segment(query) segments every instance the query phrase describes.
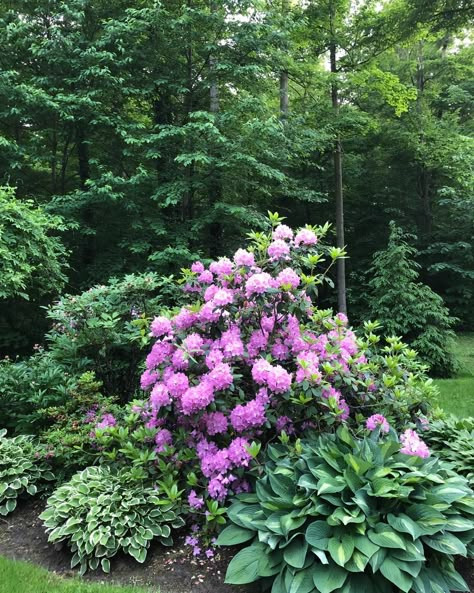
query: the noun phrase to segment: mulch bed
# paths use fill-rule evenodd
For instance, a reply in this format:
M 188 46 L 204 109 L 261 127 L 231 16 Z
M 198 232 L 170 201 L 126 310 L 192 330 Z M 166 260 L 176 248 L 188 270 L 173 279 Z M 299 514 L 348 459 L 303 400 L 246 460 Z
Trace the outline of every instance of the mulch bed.
M 106 576 L 100 571 L 89 571 L 84 578 L 93 581 L 145 586 L 159 586 L 161 593 L 255 593 L 260 590 L 258 586 L 242 587 L 224 585 L 224 577 L 227 565 L 233 553 L 219 552 L 213 560 L 200 561 L 193 558 L 184 542 L 184 536 L 177 539 L 175 548 L 169 549 L 159 545 L 151 545 L 145 564 L 139 564 L 126 555 L 117 555 L 112 561 L 111 574 Z M 45 502 L 37 499 L 30 500 L 21 503 L 16 511 L 4 519 L 0 517 L 0 555 L 11 559 L 28 561 L 61 575 L 70 577 L 78 575 L 76 571 L 70 569 L 70 554 L 65 547 L 60 549 L 48 543 L 46 534 L 39 516 L 45 506 Z M 458 569 L 469 584 L 471 593 L 474 593 L 474 568 L 472 560 L 461 559 L 458 564 Z
M 212 560 L 201 561 L 193 558 L 189 551 L 189 546 L 184 546 L 184 535 L 177 540 L 172 549 L 157 545 L 151 545 L 145 564 L 140 564 L 127 555 L 118 555 L 111 560 L 111 574 L 105 575 L 100 570 L 87 572 L 84 579 L 91 581 L 146 586 L 159 586 L 162 593 L 256 593 L 260 588 L 230 586 L 223 584 L 226 568 L 233 554 L 220 551 Z M 10 559 L 29 561 L 60 575 L 70 577 L 77 576 L 77 571 L 70 568 L 71 556 L 66 547 L 59 547 L 48 543 L 46 534 L 39 515 L 44 510 L 45 500 L 31 499 L 20 504 L 17 510 L 5 518 L 0 518 L 0 555 Z

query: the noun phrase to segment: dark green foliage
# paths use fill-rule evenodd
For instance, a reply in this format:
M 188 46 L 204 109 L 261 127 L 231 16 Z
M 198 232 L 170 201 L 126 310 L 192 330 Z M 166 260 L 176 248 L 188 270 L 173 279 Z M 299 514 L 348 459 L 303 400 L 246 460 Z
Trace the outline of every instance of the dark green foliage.
M 269 459 L 261 471 L 256 486 L 256 493 L 239 495 L 227 512 L 231 523 L 219 536 L 218 543 L 222 545 L 248 544 L 232 560 L 227 571 L 226 582 L 242 584 L 264 579 L 273 584 L 271 593 L 394 592 L 449 592 L 453 590 L 468 591 L 467 586 L 454 568 L 453 555 L 466 556 L 474 534 L 474 495 L 467 482 L 434 458 L 423 459 L 398 453 L 400 446 L 392 433 L 380 443 L 375 432 L 370 438 L 355 440 L 346 428 L 340 428 L 336 436 L 325 435 L 314 441 L 296 442 L 294 446 L 274 445 L 267 450 Z
M 0 426 L 18 433 L 31 434 L 36 434 L 49 425 L 50 421 L 45 413 L 46 408 L 64 405 L 68 399 L 70 392 L 77 386 L 77 376 L 71 374 L 67 368 L 57 362 L 50 353 L 41 349 L 32 356 L 24 360 L 13 361 L 8 359 L 0 360 Z
M 155 539 L 165 545 L 171 545 L 173 541 L 171 531 L 184 525 L 184 521 L 180 516 L 177 502 L 170 501 L 156 490 L 153 485 L 144 481 L 145 474 L 140 469 L 113 472 L 106 466 L 88 468 L 74 476 L 69 482 L 58 488 L 48 500 L 47 506 L 41 516 L 48 531 L 50 542 L 66 542 L 74 554 L 71 561 L 72 569 L 79 564 L 81 575 L 89 569 L 95 570 L 100 566 L 104 572 L 110 572 L 110 559 L 120 551 L 127 553 L 140 563 L 145 561 L 151 541 Z
M 0 430 L 0 515 L 6 515 L 16 509 L 18 498 L 28 495 L 33 496 L 44 487 L 46 481 L 51 481 L 54 477 L 50 470 L 50 466 L 45 462 L 45 449 L 34 443 L 31 437 L 19 436 L 8 438 L 5 430 Z
M 474 486 L 474 418 L 469 418 L 459 419 L 454 416 L 449 416 L 445 419 L 431 422 L 427 430 L 424 434 L 424 438 L 439 457 L 453 464 L 453 467 L 457 473 L 463 476 Z
M 400 336 L 419 352 L 420 357 L 429 365 L 432 373 L 438 376 L 449 376 L 456 370 L 456 363 L 453 352 L 454 342 L 454 334 L 452 330 L 455 320 L 451 317 L 440 296 L 433 292 L 430 287 L 419 281 L 419 265 L 415 260 L 416 250 L 408 244 L 406 235 L 392 222 L 389 242 L 386 250 L 375 254 L 370 272 L 371 278 L 368 284 L 369 288 L 368 315 L 379 320 L 383 326 L 384 332 L 390 335 Z
M 106 395 L 118 396 L 126 402 L 138 388 L 138 380 L 144 355 L 144 349 L 149 343 L 149 325 L 152 319 L 161 310 L 178 304 L 184 295 L 172 277 L 161 277 L 154 273 L 128 275 L 119 279 L 112 279 L 107 284 L 95 286 L 78 295 L 65 295 L 48 309 L 47 315 L 53 326 L 47 336 L 49 351 L 56 362 L 72 373 L 78 374 L 91 369 L 103 384 L 103 390 Z

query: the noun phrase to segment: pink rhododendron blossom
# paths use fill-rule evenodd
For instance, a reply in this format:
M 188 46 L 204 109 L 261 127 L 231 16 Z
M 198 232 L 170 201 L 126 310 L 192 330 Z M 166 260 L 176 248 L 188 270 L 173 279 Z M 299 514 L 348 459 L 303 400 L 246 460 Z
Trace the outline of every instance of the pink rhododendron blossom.
M 171 322 L 168 318 L 161 316 L 155 318 L 152 322 L 150 327 L 152 335 L 155 337 L 161 337 L 168 334 L 172 332 L 172 326 Z
M 151 392 L 150 398 L 150 402 L 153 408 L 158 410 L 162 407 L 167 405 L 171 403 L 171 400 L 168 388 L 162 383 L 157 383 L 153 388 Z
M 217 260 L 219 261 L 212 262 L 209 268 L 212 273 L 222 276 L 223 275 L 228 275 L 232 274 L 233 270 L 233 264 L 228 258 L 224 257 Z
M 214 391 L 212 386 L 208 381 L 203 381 L 198 385 L 188 388 L 181 397 L 181 402 L 182 410 L 185 415 L 189 415 L 206 408 L 214 399 Z
M 255 294 L 259 295 L 265 293 L 266 290 L 273 287 L 274 282 L 270 274 L 263 272 L 261 273 L 255 274 L 248 279 L 245 286 L 247 296 L 251 296 Z
M 201 509 L 204 505 L 204 500 L 202 497 L 198 497 L 195 491 L 191 490 L 188 496 L 188 504 L 189 504 L 191 508 L 197 509 Z M 196 545 L 197 543 L 197 539 L 195 538 L 189 538 L 195 540 L 195 543 L 192 544 L 188 541 L 185 542 L 189 545 Z M 189 536 L 185 539 L 188 540 Z
M 202 262 L 197 261 L 192 264 L 191 269 L 192 272 L 199 274 L 203 272 L 205 268 Z
M 413 456 L 417 456 L 422 458 L 426 458 L 430 456 L 430 452 L 426 444 L 418 435 L 415 430 L 410 429 L 406 429 L 404 433 L 400 435 L 400 441 L 403 445 L 399 452 Z
M 232 291 L 224 288 L 216 291 L 212 298 L 212 303 L 217 307 L 222 307 L 232 303 L 234 298 Z
M 105 429 L 107 428 L 116 426 L 117 422 L 115 418 L 112 414 L 108 413 L 105 413 L 103 417 L 101 422 L 100 422 L 96 425 L 96 429 Z
M 281 240 L 274 240 L 269 246 L 267 251 L 269 256 L 272 260 L 278 260 L 283 258 L 289 255 L 290 251 L 289 245 L 285 241 Z
M 145 391 L 149 389 L 158 379 L 160 374 L 154 371 L 145 370 L 143 374 L 141 376 L 140 383 L 141 389 Z
M 209 270 L 204 270 L 198 277 L 198 281 L 203 284 L 210 284 L 213 282 L 214 278 L 213 273 Z
M 268 387 L 272 392 L 277 393 L 284 393 L 289 390 L 292 382 L 292 375 L 285 370 L 281 365 L 277 365 L 275 366 L 271 366 L 267 374 L 266 383 Z
M 294 240 L 295 246 L 298 246 L 302 244 L 307 246 L 311 246 L 317 244 L 317 238 L 314 232 L 308 229 L 303 229 L 297 233 Z
M 263 425 L 266 421 L 264 404 L 261 399 L 256 398 L 256 399 L 250 401 L 243 405 L 238 405 L 232 411 L 230 417 L 231 423 L 236 432 L 240 433 L 250 428 L 259 427 Z
M 170 431 L 166 429 L 162 428 L 158 432 L 155 437 L 156 451 L 159 453 L 164 451 L 166 447 L 171 446 L 172 442 L 172 435 Z
M 237 266 L 245 266 L 250 267 L 255 264 L 255 259 L 254 254 L 243 249 L 239 249 L 234 255 L 234 261 Z
M 379 425 L 381 432 L 388 433 L 390 429 L 389 423 L 383 415 L 379 414 L 376 414 L 369 417 L 366 422 L 366 428 L 371 431 L 375 430 Z
M 286 268 L 281 271 L 278 275 L 276 279 L 279 287 L 289 287 L 295 289 L 299 286 L 300 282 L 300 278 L 296 272 L 290 268 Z
M 171 396 L 176 397 L 180 397 L 188 389 L 189 385 L 189 380 L 186 374 L 179 372 L 175 373 L 173 372 L 169 374 L 166 380 L 166 386 Z
M 291 240 L 293 237 L 293 230 L 289 227 L 285 225 L 281 224 L 280 224 L 273 230 L 272 235 L 273 240 L 286 240 L 284 239 Z
M 228 421 L 225 415 L 221 412 L 213 412 L 203 416 L 203 418 L 206 424 L 207 431 L 209 435 L 213 436 L 217 434 L 221 434 L 226 432 L 228 428 Z

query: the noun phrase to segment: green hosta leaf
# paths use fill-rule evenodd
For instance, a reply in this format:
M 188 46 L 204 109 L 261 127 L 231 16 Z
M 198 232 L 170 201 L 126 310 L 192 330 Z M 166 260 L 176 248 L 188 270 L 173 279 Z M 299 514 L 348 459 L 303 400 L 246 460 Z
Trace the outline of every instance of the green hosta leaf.
M 329 539 L 328 545 L 328 549 L 329 553 L 336 564 L 343 566 L 348 562 L 352 555 L 354 550 L 354 539 L 349 535 L 345 535 L 340 538 L 333 537 Z
M 337 480 L 333 478 L 323 478 L 318 483 L 318 495 L 327 494 L 339 493 L 346 488 L 346 484 Z
M 366 557 L 370 558 L 381 548 L 372 542 L 365 536 L 360 535 L 356 535 L 354 538 L 355 548 L 362 552 Z
M 423 531 L 423 535 L 432 535 L 437 532 L 442 530 L 447 525 L 447 520 L 443 514 L 435 509 L 426 505 L 420 504 L 412 505 L 407 511 L 407 515 L 409 515 Z
M 296 492 L 296 488 L 295 483 L 292 479 L 286 476 L 280 474 L 276 475 L 270 474 L 268 475 L 270 483 L 272 489 L 275 493 L 286 501 L 291 502 L 292 498 Z
M 469 531 L 474 529 L 474 520 L 467 519 L 460 516 L 448 516 L 448 521 L 447 530 L 453 532 L 458 532 Z
M 231 524 L 222 531 L 219 535 L 217 539 L 217 545 L 227 546 L 240 544 L 250 540 L 257 534 L 255 532 L 239 526 Z
M 7 499 L 5 504 L 6 512 L 7 513 L 11 513 L 16 508 L 17 504 L 17 500 L 15 499 Z
M 451 504 L 453 502 L 463 498 L 466 494 L 465 486 L 447 483 L 436 487 L 431 490 L 431 494 L 432 494 L 440 498 L 447 503 Z
M 438 534 L 428 537 L 423 537 L 422 539 L 424 543 L 433 549 L 448 554 L 466 556 L 467 552 L 465 544 L 457 537 L 450 533 L 441 533 L 443 534 Z
M 142 563 L 145 561 L 147 554 L 147 549 L 142 547 L 138 548 L 134 547 L 130 547 L 129 550 L 129 554 L 133 557 L 134 557 L 137 562 Z
M 318 549 L 323 550 L 327 550 L 328 544 L 328 540 L 332 533 L 332 528 L 324 521 L 315 521 L 309 525 L 306 531 L 305 537 L 307 542 L 312 546 Z
M 404 593 L 408 593 L 412 586 L 413 578 L 409 575 L 402 571 L 393 560 L 388 556 L 382 563 L 379 570 L 387 580 L 393 583 L 397 588 L 402 590 Z
M 302 536 L 294 539 L 284 550 L 283 556 L 286 563 L 295 568 L 302 568 L 305 562 L 308 546 L 308 544 Z
M 401 549 L 405 550 L 406 546 L 404 540 L 392 529 L 388 526 L 382 525 L 384 524 L 380 524 L 376 527 L 376 531 L 370 529 L 367 533 L 368 538 L 375 544 L 381 547 L 390 548 Z
M 363 573 L 369 561 L 369 558 L 357 550 L 354 551 L 349 561 L 345 564 L 344 568 L 351 572 L 359 572 Z
M 285 536 L 291 531 L 298 529 L 300 527 L 306 522 L 307 518 L 306 516 L 298 517 L 293 517 L 289 514 L 284 514 L 280 519 L 280 523 L 282 531 Z
M 259 577 L 258 570 L 260 559 L 263 553 L 262 548 L 254 546 L 251 546 L 240 551 L 231 561 L 227 569 L 225 582 L 229 584 L 247 584 L 256 581 Z
M 290 587 L 287 593 L 311 593 L 314 589 L 313 574 L 314 568 L 313 566 L 308 569 L 302 570 L 297 572 L 292 579 Z
M 109 573 L 110 571 L 110 560 L 107 558 L 102 558 L 101 562 L 101 566 L 104 573 Z
M 390 526 L 398 532 L 407 533 L 412 536 L 413 541 L 417 539 L 423 534 L 417 525 L 411 518 L 404 514 L 400 514 L 396 516 L 392 514 L 388 514 L 387 519 Z
M 313 570 L 313 581 L 319 593 L 331 593 L 344 585 L 348 575 L 347 571 L 337 565 L 332 564 L 328 565 L 314 565 Z

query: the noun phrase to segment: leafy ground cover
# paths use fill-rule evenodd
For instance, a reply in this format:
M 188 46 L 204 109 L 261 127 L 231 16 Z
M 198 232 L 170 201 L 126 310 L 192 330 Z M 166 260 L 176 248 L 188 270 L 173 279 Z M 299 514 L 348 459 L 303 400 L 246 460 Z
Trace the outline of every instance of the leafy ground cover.
M 123 586 L 86 583 L 76 579 L 65 579 L 38 567 L 25 562 L 9 560 L 0 557 L 0 593 L 159 593 L 159 589 L 144 589 L 131 586 L 121 587 Z
M 460 368 L 456 376 L 450 379 L 441 379 L 435 381 L 440 393 L 438 401 L 443 409 L 460 417 L 474 416 L 474 333 L 463 334 L 458 335 L 455 346 L 455 354 L 460 363 Z

